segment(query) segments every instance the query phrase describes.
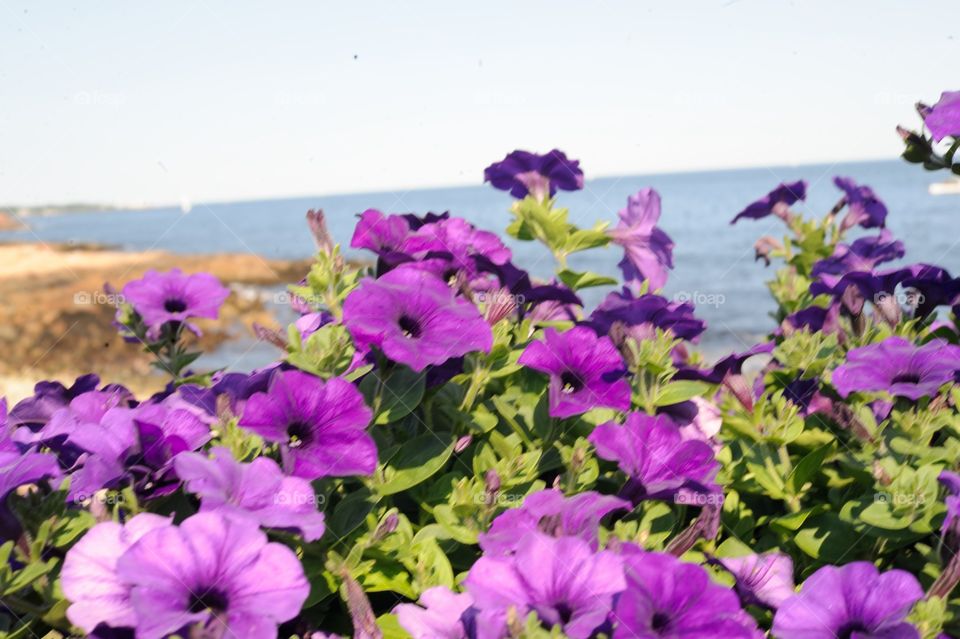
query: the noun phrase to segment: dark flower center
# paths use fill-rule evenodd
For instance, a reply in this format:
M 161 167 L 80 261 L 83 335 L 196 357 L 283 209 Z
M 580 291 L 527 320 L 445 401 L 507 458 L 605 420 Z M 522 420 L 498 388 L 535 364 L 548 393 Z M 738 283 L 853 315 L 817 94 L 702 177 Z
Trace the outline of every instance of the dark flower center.
M 189 608 L 189 613 L 198 613 L 210 610 L 216 613 L 221 613 L 226 611 L 228 607 L 228 599 L 224 593 L 215 589 L 209 589 L 200 594 L 195 594 L 191 596 Z
M 583 388 L 583 384 L 579 377 L 570 371 L 565 371 L 560 375 L 561 388 L 561 392 L 568 394 L 575 393 Z
M 670 617 L 667 613 L 661 612 L 656 612 L 651 619 L 651 629 L 657 632 L 662 632 L 670 625 Z
M 288 445 L 292 449 L 300 448 L 308 444 L 312 438 L 312 431 L 307 423 L 299 422 L 294 422 L 287 425 Z
M 187 307 L 184 301 L 178 299 L 172 298 L 174 299 L 167 299 L 164 303 L 164 308 L 167 312 L 172 313 L 179 313 L 185 311 Z
M 837 639 L 850 639 L 854 632 L 870 634 L 870 629 L 865 626 L 862 622 L 855 620 L 852 621 L 849 621 L 839 628 L 837 632 Z
M 896 384 L 900 383 L 909 384 L 913 384 L 915 385 L 920 383 L 921 379 L 920 375 L 916 373 L 907 372 L 896 375 L 892 380 L 890 384 Z
M 419 338 L 422 332 L 420 323 L 407 315 L 403 315 L 398 319 L 398 324 L 405 336 L 413 338 Z
M 559 602 L 554 607 L 559 617 L 562 624 L 566 624 L 569 623 L 573 615 L 573 609 L 567 602 Z

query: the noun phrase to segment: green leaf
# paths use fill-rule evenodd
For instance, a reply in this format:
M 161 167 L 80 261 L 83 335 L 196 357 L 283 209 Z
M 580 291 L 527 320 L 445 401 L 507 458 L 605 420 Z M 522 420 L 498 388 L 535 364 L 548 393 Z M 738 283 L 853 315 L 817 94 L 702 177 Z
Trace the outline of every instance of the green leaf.
M 426 433 L 403 444 L 390 463 L 378 471 L 378 477 L 382 478 L 380 483 L 376 486 L 376 491 L 382 495 L 389 495 L 404 491 L 426 480 L 442 469 L 451 456 L 455 442 L 451 436 L 442 434 Z
M 364 378 L 359 387 L 367 402 L 375 411 L 374 423 L 383 425 L 394 422 L 408 415 L 421 403 L 425 390 L 425 373 L 417 373 L 406 367 L 401 366 L 391 370 L 383 377 L 374 371 Z
M 382 639 L 408 639 L 412 636 L 405 631 L 394 614 L 386 613 L 377 618 L 376 623 L 382 633 Z
M 616 279 L 590 272 L 578 272 L 567 269 L 563 269 L 557 273 L 562 282 L 572 289 L 577 290 L 590 287 L 609 285 L 615 285 L 619 282 Z
M 801 493 L 805 484 L 813 478 L 820 469 L 825 459 L 830 455 L 833 450 L 833 443 L 831 442 L 816 449 L 802 458 L 794 467 L 787 480 L 787 486 L 791 493 L 795 495 Z
M 854 548 L 862 537 L 851 524 L 843 521 L 834 513 L 825 513 L 809 520 L 803 529 L 796 533 L 794 540 L 798 548 L 811 557 L 827 563 L 837 563 L 845 557 L 857 556 Z
M 694 397 L 704 396 L 709 390 L 709 385 L 703 382 L 690 380 L 684 380 L 680 381 L 673 381 L 659 388 L 655 402 L 655 406 L 668 406 L 680 403 L 688 400 Z
M 331 532 L 338 538 L 345 537 L 362 524 L 367 515 L 371 512 L 377 501 L 369 489 L 364 488 L 348 493 L 337 505 L 326 523 Z

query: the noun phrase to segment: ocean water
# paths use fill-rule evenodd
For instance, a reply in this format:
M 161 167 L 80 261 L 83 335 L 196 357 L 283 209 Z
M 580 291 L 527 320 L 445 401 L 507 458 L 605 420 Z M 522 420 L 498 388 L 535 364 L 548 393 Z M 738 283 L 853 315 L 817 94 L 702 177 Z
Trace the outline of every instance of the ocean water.
M 783 181 L 804 178 L 810 182 L 808 200 L 793 207 L 804 214 L 822 216 L 838 201 L 841 192 L 831 184 L 834 175 L 844 175 L 871 186 L 889 207 L 888 227 L 907 245 L 906 261 L 936 263 L 960 275 L 960 195 L 929 195 L 928 185 L 947 177 L 941 172 L 932 174 L 898 160 L 891 161 L 629 176 L 588 180 L 584 191 L 560 194 L 560 204 L 570 209 L 570 221 L 586 227 L 601 219 L 614 224 L 629 195 L 650 185 L 662 194 L 663 212 L 659 225 L 675 240 L 674 267 L 665 294 L 696 302 L 697 314 L 709 324 L 700 346 L 710 354 L 745 349 L 775 327 L 769 314 L 773 307 L 764 284 L 774 272 L 754 260 L 753 242 L 762 235 L 783 236 L 784 228 L 777 218 L 728 224 L 739 210 Z M 449 211 L 485 229 L 502 233 L 509 222 L 510 195 L 480 184 L 476 186 L 337 195 L 229 203 L 195 204 L 189 214 L 175 208 L 134 211 L 91 212 L 30 219 L 30 230 L 0 233 L 0 241 L 98 242 L 133 250 L 156 249 L 185 253 L 252 252 L 272 259 L 311 256 L 314 248 L 303 217 L 309 208 L 323 208 L 335 238 L 347 247 L 358 213 L 370 207 L 389 212 Z M 544 278 L 552 273 L 552 257 L 538 244 L 507 239 L 517 264 Z M 616 246 L 582 253 L 571 260 L 571 267 L 616 275 L 621 252 Z M 595 304 L 607 290 L 590 288 L 584 295 L 586 304 Z M 244 363 L 256 364 L 259 356 L 255 354 Z M 359 257 L 363 254 L 348 249 L 346 254 Z

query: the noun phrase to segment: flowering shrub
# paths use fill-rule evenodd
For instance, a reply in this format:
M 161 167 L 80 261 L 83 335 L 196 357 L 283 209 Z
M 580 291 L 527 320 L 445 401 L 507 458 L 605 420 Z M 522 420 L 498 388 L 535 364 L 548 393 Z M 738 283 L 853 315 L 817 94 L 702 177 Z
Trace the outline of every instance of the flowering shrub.
M 69 387 L 47 381 L 10 409 L 0 401 L 0 621 L 7 636 L 190 637 L 511 637 L 844 638 L 946 637 L 960 629 L 953 589 L 960 579 L 960 389 L 959 281 L 935 265 L 882 266 L 905 255 L 905 247 L 884 228 L 889 210 L 871 188 L 838 176 L 839 204 L 821 218 L 808 219 L 790 210 L 808 194 L 805 181 L 780 185 L 733 217 L 733 222 L 778 216 L 787 235 L 757 242 L 758 257 L 783 263 L 770 283 L 777 322 L 767 341 L 709 364 L 691 348 L 705 329 L 691 306 L 659 295 L 672 267 L 673 241 L 658 227 L 660 196 L 650 188 L 628 197 L 616 227 L 578 228 L 559 205 L 558 191 L 583 188 L 580 165 L 557 150 L 544 155 L 518 151 L 486 169 L 486 181 L 512 195 L 510 236 L 542 243 L 556 262 L 556 279 L 538 282 L 519 267 L 500 238 L 447 214 L 361 213 L 350 245 L 371 252 L 375 266 L 347 264 L 317 211 L 307 215 L 319 252 L 310 274 L 292 289 L 301 315 L 284 337 L 266 334 L 284 350 L 275 364 L 248 374 L 190 371 L 192 318 L 215 316 L 228 291 L 206 274 L 153 273 L 126 285 L 116 324 L 171 377 L 166 390 L 146 399 L 87 374 Z M 622 285 L 592 310 L 583 308 L 578 292 L 618 281 L 568 267 L 570 254 L 611 245 L 622 251 Z M 935 140 L 959 133 L 955 94 L 947 94 L 925 117 Z M 749 377 L 743 367 L 754 356 L 763 370 Z

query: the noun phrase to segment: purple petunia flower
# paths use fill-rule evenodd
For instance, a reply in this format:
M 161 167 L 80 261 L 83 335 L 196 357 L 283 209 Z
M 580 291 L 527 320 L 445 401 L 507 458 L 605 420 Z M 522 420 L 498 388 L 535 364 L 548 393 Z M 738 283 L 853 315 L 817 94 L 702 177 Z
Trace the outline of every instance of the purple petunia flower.
M 492 264 L 506 264 L 511 258 L 512 254 L 495 233 L 479 230 L 462 218 L 453 217 L 426 224 L 409 236 L 404 244 L 405 251 L 420 260 L 427 262 L 426 267 L 445 281 L 451 278 L 457 272 L 464 272 L 469 280 L 475 277 L 478 271 L 475 260 L 475 256 L 482 256 Z
M 150 531 L 172 525 L 168 518 L 148 513 L 142 513 L 131 518 L 124 524 L 111 521 L 98 524 L 88 531 L 67 553 L 61 573 L 61 584 L 64 595 L 71 603 L 66 614 L 71 623 L 90 633 L 109 636 L 107 630 L 132 629 L 138 621 L 130 600 L 130 585 L 116 574 L 117 562 L 129 547 Z
M 811 333 L 820 332 L 831 333 L 839 331 L 839 320 L 840 304 L 833 303 L 827 308 L 814 305 L 795 312 L 787 316 L 781 325 L 781 332 L 788 333 L 795 330 L 807 329 Z
M 715 481 L 718 466 L 712 448 L 704 442 L 682 438 L 678 429 L 667 416 L 654 417 L 640 413 L 630 413 L 624 425 L 610 422 L 597 426 L 588 438 L 601 458 L 617 462 L 619 469 L 629 477 L 621 495 L 632 501 L 681 499 L 686 503 L 698 503 L 700 499 L 720 495 L 720 490 Z
M 779 552 L 770 552 L 762 554 L 752 554 L 739 557 L 731 557 L 717 558 L 713 561 L 731 573 L 736 580 L 735 589 L 744 605 L 761 605 L 775 610 L 786 600 L 795 595 L 795 587 L 793 579 L 793 564 L 790 556 Z
M 953 554 L 960 552 L 960 475 L 950 471 L 942 471 L 938 477 L 939 482 L 948 490 L 944 501 L 947 511 L 941 526 L 941 535 L 945 548 Z
M 489 352 L 492 345 L 492 331 L 475 306 L 455 294 L 443 281 L 428 272 L 404 266 L 393 270 L 376 279 L 366 278 L 347 297 L 343 306 L 343 321 L 360 348 L 378 347 L 390 359 L 409 366 L 416 371 L 422 371 L 429 365 L 439 365 L 451 358 L 475 351 Z
M 632 507 L 628 502 L 613 496 L 588 491 L 566 498 L 560 490 L 546 489 L 527 495 L 521 507 L 507 510 L 494 519 L 488 531 L 479 535 L 479 546 L 488 555 L 505 555 L 514 552 L 527 534 L 536 531 L 553 536 L 575 536 L 585 540 L 596 550 L 598 542 L 598 530 L 601 519 L 615 510 L 628 510 Z
M 311 484 L 303 478 L 284 476 L 277 463 L 266 457 L 259 457 L 247 464 L 236 461 L 227 448 L 218 447 L 211 450 L 213 458 L 197 453 L 180 453 L 174 460 L 175 473 L 185 484 L 185 489 L 201 497 L 201 511 L 215 511 L 227 515 L 248 519 L 265 528 L 296 530 L 308 542 L 318 539 L 324 534 L 324 514 L 317 511 L 317 497 Z
M 608 232 L 613 242 L 623 247 L 626 254 L 619 264 L 625 283 L 638 285 L 645 280 L 649 281 L 650 290 L 660 289 L 665 285 L 668 275 L 668 270 L 673 268 L 672 254 L 674 243 L 664 231 L 655 226 L 661 214 L 661 203 L 660 196 L 653 188 L 645 188 L 628 198 L 627 207 L 619 211 L 620 222 L 616 228 Z
M 404 243 L 411 232 L 409 224 L 403 216 L 397 215 L 385 215 L 377 209 L 368 209 L 362 213 L 354 231 L 350 246 L 354 248 L 370 250 L 389 262 L 395 263 L 398 259 L 403 261 Z
M 601 335 L 607 335 L 615 322 L 620 322 L 627 327 L 627 332 L 638 341 L 652 337 L 658 328 L 673 333 L 677 338 L 694 341 L 702 334 L 706 327 L 703 321 L 694 317 L 694 309 L 692 304 L 672 302 L 661 296 L 653 294 L 648 294 L 635 297 L 631 291 L 625 288 L 621 291 L 608 294 L 592 313 L 589 321 L 585 323 L 593 328 Z
M 415 639 L 464 639 L 468 636 L 463 617 L 472 608 L 473 600 L 468 593 L 454 593 L 445 587 L 437 586 L 425 590 L 420 597 L 418 604 L 403 604 L 396 606 L 394 611 L 400 625 Z
M 900 337 L 892 336 L 881 342 L 854 349 L 847 353 L 846 361 L 834 370 L 831 383 L 844 398 L 857 391 L 886 391 L 892 395 L 908 398 L 915 401 L 923 397 L 936 395 L 941 386 L 954 380 L 956 371 L 960 369 L 960 347 L 935 341 L 919 347 Z
M 160 527 L 145 534 L 120 557 L 117 563 L 117 576 L 131 587 L 130 600 L 137 619 L 136 636 L 140 639 L 160 639 L 169 635 L 195 636 L 191 629 L 199 628 L 213 636 L 271 639 L 277 636 L 277 626 L 298 614 L 311 589 L 294 551 L 281 544 L 268 542 L 266 537 L 254 524 L 213 513 L 201 513 L 186 519 L 181 525 Z
M 0 543 L 19 538 L 21 530 L 20 524 L 7 505 L 7 500 L 11 493 L 22 486 L 36 483 L 46 479 L 59 479 L 61 475 L 61 470 L 55 456 L 44 453 L 30 452 L 22 454 L 18 452 L 0 452 Z
M 833 183 L 845 193 L 845 201 L 848 211 L 841 223 L 841 228 L 846 229 L 859 225 L 864 228 L 880 228 L 884 227 L 887 214 L 887 207 L 875 194 L 870 187 L 858 185 L 850 178 L 836 176 Z
M 605 623 L 612 607 L 614 596 L 626 587 L 620 557 L 609 551 L 593 552 L 587 542 L 576 537 L 555 538 L 536 533 L 526 536 L 514 555 L 499 557 L 484 556 L 475 562 L 464 582 L 476 608 L 484 615 L 505 611 L 514 606 L 520 619 L 533 610 L 547 627 L 560 625 L 564 634 L 574 639 L 586 639 Z
M 823 566 L 805 581 L 800 592 L 781 604 L 773 620 L 772 634 L 779 639 L 835 639 L 839 637 L 854 637 L 858 639 L 919 639 L 919 633 L 905 618 L 915 603 L 923 597 L 923 590 L 914 576 L 902 570 L 891 570 L 881 575 L 874 565 L 861 561 L 841 566 Z
M 55 411 L 68 405 L 73 399 L 82 394 L 96 389 L 100 382 L 99 376 L 93 374 L 87 374 L 77 378 L 69 388 L 56 381 L 40 381 L 34 387 L 34 395 L 18 402 L 10 411 L 9 418 L 11 428 L 22 426 L 27 426 L 33 429 L 38 429 L 47 423 Z
M 615 627 L 612 635 L 613 639 L 640 639 L 675 638 L 704 639 L 720 638 L 729 639 L 758 639 L 763 636 L 752 617 L 741 609 L 737 595 L 730 589 L 711 582 L 707 572 L 700 566 L 683 562 L 668 554 L 634 551 L 624 555 L 624 568 L 626 579 L 626 589 L 618 598 L 614 612 Z
M 502 161 L 489 165 L 484 172 L 484 179 L 497 189 L 509 191 L 514 198 L 521 199 L 530 194 L 541 201 L 554 195 L 558 189 L 569 191 L 575 191 L 584 187 L 583 171 L 579 167 L 579 161 L 568 159 L 563 152 L 555 149 L 544 155 L 540 155 L 526 151 L 516 150 L 509 154 Z
M 758 344 L 741 353 L 734 353 L 720 360 L 712 367 L 703 369 L 686 366 L 681 366 L 673 378 L 676 380 L 695 380 L 715 384 L 720 384 L 730 376 L 736 376 L 740 375 L 746 360 L 754 356 L 773 352 L 775 345 L 772 341 Z
M 599 337 L 588 327 L 575 327 L 563 333 L 558 333 L 553 327 L 544 330 L 545 341 L 533 341 L 526 348 L 518 360 L 520 364 L 550 375 L 549 394 L 550 415 L 554 417 L 568 417 L 584 413 L 596 407 L 604 407 L 627 411 L 630 406 L 630 386 L 624 378 L 625 366 L 622 357 L 608 337 Z
M 798 201 L 805 200 L 806 196 L 807 183 L 803 179 L 792 183 L 782 183 L 762 198 L 752 203 L 734 217 L 730 224 L 734 224 L 742 218 L 759 219 L 774 214 L 785 218 L 789 207 Z
M 960 278 L 953 278 L 947 270 L 938 267 L 924 264 L 919 264 L 909 267 L 911 274 L 900 282 L 904 288 L 916 290 L 914 297 L 915 307 L 914 316 L 922 318 L 928 316 L 939 306 L 951 306 L 955 304 L 960 296 Z
M 165 273 L 148 270 L 141 279 L 129 282 L 122 289 L 123 298 L 142 318 L 148 329 L 148 335 L 152 340 L 159 336 L 161 328 L 166 324 L 183 325 L 199 335 L 199 330 L 188 321 L 193 318 L 217 318 L 220 307 L 229 295 L 229 291 L 213 276 L 207 273 L 185 274 L 178 268 Z
M 898 319 L 899 307 L 890 308 L 897 303 L 894 294 L 901 282 L 915 274 L 921 266 L 917 266 L 881 271 L 876 273 L 868 272 L 850 272 L 839 277 L 823 273 L 818 280 L 811 283 L 809 290 L 812 295 L 829 294 L 853 316 L 859 316 L 862 312 L 866 300 L 872 301 L 885 317 L 888 316 L 892 319 Z
M 946 137 L 960 137 L 960 91 L 946 91 L 941 94 L 939 101 L 924 114 L 924 123 L 931 133 L 935 141 L 939 141 Z
M 256 393 L 247 400 L 239 425 L 256 433 L 268 441 L 280 443 L 285 467 L 290 474 L 310 480 L 330 476 L 369 475 L 375 470 L 377 462 L 377 450 L 375 442 L 366 431 L 372 415 L 361 394 L 352 384 L 335 377 L 325 381 L 301 371 L 284 371 L 275 375 L 267 392 Z
M 899 240 L 895 240 L 889 230 L 883 228 L 878 236 L 872 237 L 859 238 L 849 245 L 839 243 L 830 257 L 819 261 L 814 265 L 810 275 L 815 277 L 824 274 L 842 275 L 849 272 L 862 271 L 871 271 L 879 264 L 895 260 L 904 256 L 905 250 L 903 243 Z

